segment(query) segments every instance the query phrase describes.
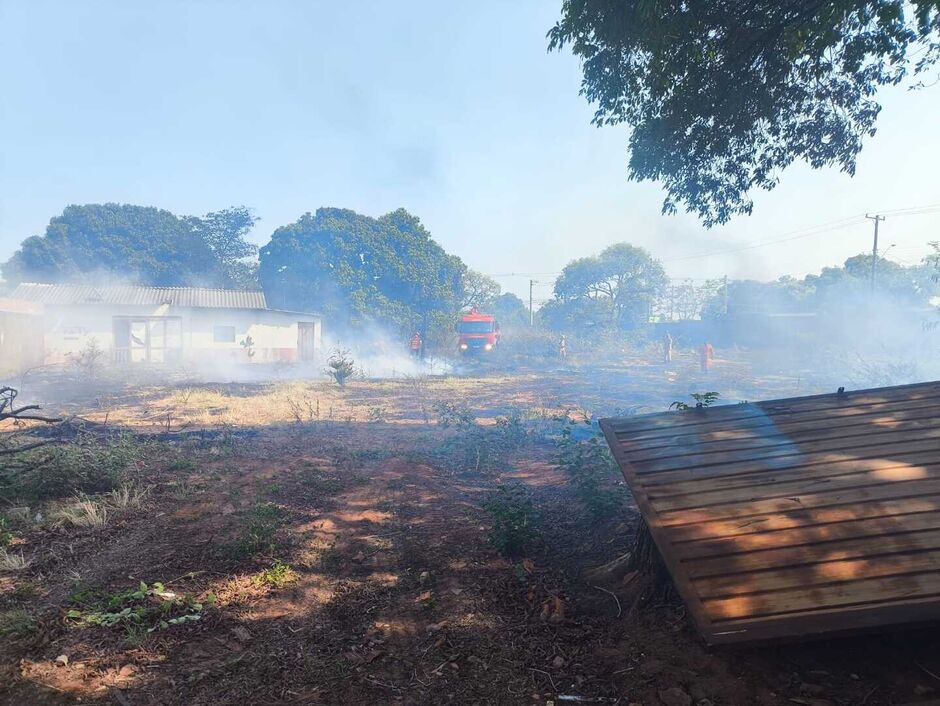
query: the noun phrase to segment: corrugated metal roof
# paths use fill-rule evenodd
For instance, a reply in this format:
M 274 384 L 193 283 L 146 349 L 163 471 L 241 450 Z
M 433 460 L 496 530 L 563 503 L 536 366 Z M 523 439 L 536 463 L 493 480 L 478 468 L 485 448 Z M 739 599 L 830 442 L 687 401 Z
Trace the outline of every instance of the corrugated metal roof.
M 940 382 L 921 384 L 600 421 L 601 425 L 665 562 L 701 632 L 710 643 L 729 643 L 829 635 L 940 619 Z
M 214 289 L 208 288 L 129 286 L 121 285 L 109 286 L 24 283 L 17 286 L 10 297 L 50 305 L 88 304 L 95 303 L 144 306 L 168 305 L 179 307 L 254 309 L 268 309 L 263 291 Z

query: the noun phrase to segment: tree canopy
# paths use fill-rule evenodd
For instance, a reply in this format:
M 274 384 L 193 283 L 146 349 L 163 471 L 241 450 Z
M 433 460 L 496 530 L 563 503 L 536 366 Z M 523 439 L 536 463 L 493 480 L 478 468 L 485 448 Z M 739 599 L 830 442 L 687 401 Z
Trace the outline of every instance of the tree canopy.
M 254 248 L 243 239 L 254 220 L 244 207 L 206 215 L 205 220 L 195 217 L 179 217 L 166 210 L 126 204 L 107 203 L 67 206 L 61 215 L 52 218 L 43 235 L 29 237 L 3 266 L 3 273 L 8 282 L 35 281 L 45 282 L 99 280 L 103 275 L 125 282 L 159 286 L 251 286 L 251 279 L 242 268 L 249 268 L 243 258 L 251 255 Z
M 668 285 L 668 278 L 662 265 L 644 249 L 625 243 L 608 246 L 597 256 L 576 259 L 565 266 L 554 284 L 554 299 L 544 306 L 543 318 L 554 328 L 571 330 L 598 326 L 615 329 L 625 329 L 646 321 L 651 301 Z
M 833 165 L 852 175 L 865 138 L 873 135 L 880 107 L 875 98 L 878 87 L 899 83 L 910 71 L 921 72 L 940 57 L 940 4 L 935 0 L 751 0 L 667 0 L 653 4 L 644 0 L 564 0 L 561 19 L 549 32 L 550 50 L 569 46 L 583 64 L 582 94 L 597 107 L 593 120 L 596 125 L 629 125 L 629 178 L 661 181 L 667 194 L 662 211 L 675 212 L 680 203 L 710 226 L 752 210 L 751 190 L 774 188 L 783 169 L 798 159 L 816 168 Z
M 462 283 L 466 268 L 459 258 L 448 254 L 431 237 L 418 218 L 401 209 L 377 218 L 366 216 L 347 209 L 321 208 L 314 214 L 307 213 L 294 223 L 277 228 L 269 244 L 261 248 L 259 276 L 270 302 L 277 306 L 315 310 L 327 315 L 337 328 L 362 326 L 373 323 L 405 331 L 426 327 L 435 316 L 450 316 L 459 308 L 463 294 Z

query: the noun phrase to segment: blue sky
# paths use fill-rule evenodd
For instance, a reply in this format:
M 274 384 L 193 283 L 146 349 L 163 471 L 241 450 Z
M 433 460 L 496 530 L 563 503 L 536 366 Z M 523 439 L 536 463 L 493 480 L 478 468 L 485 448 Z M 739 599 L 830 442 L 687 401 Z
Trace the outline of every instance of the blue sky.
M 273 229 L 323 205 L 347 207 L 376 216 L 402 206 L 422 218 L 437 240 L 476 269 L 493 274 L 511 291 L 527 293 L 527 276 L 509 277 L 505 273 L 553 273 L 570 260 L 623 240 L 649 248 L 675 277 L 772 277 L 810 272 L 870 248 L 871 225 L 863 221 L 772 245 L 749 247 L 808 233 L 817 226 L 875 211 L 940 204 L 940 139 L 937 134 L 940 87 L 911 93 L 901 88 L 885 92 L 878 135 L 864 149 L 855 179 L 836 172 L 791 168 L 776 191 L 758 195 L 754 215 L 708 231 L 689 216 L 661 217 L 662 192 L 656 184 L 626 181 L 625 130 L 590 126 L 591 108 L 579 94 L 580 65 L 570 54 L 547 54 L 545 34 L 559 14 L 560 2 L 313 2 L 162 1 L 158 3 L 0 0 L 0 258 L 6 258 L 24 237 L 39 233 L 66 204 L 113 201 L 159 206 L 181 214 L 198 214 L 236 204 L 251 205 L 262 219 L 251 238 L 263 244 Z M 883 241 L 897 261 L 914 262 L 926 252 L 925 242 L 940 238 L 940 210 L 927 214 L 891 217 L 882 225 Z

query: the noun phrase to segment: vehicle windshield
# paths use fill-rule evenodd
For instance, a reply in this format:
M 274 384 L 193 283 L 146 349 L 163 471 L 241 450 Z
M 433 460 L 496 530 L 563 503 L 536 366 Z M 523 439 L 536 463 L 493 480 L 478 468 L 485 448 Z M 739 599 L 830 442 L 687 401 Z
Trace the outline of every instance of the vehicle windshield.
M 461 321 L 458 326 L 458 332 L 468 334 L 492 333 L 494 329 L 494 322 L 490 321 Z

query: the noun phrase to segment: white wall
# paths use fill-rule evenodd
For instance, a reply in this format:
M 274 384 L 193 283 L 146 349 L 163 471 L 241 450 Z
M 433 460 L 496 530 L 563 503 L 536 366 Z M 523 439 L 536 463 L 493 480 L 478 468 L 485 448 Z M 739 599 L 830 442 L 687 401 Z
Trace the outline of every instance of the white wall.
M 110 352 L 114 348 L 113 317 L 177 317 L 181 318 L 183 358 L 188 359 L 222 356 L 225 360 L 241 360 L 247 362 L 245 351 L 239 342 L 250 335 L 254 342 L 255 355 L 254 362 L 294 359 L 297 355 L 298 337 L 298 322 L 315 323 L 316 337 L 316 349 L 320 349 L 321 327 L 319 317 L 285 312 L 241 309 L 223 309 L 183 308 L 167 306 L 91 305 L 84 304 L 65 306 L 46 306 L 45 337 L 46 361 L 50 363 L 67 362 L 68 354 L 80 351 L 94 338 L 100 348 Z M 235 342 L 215 343 L 214 338 L 214 326 L 233 326 L 235 330 Z

